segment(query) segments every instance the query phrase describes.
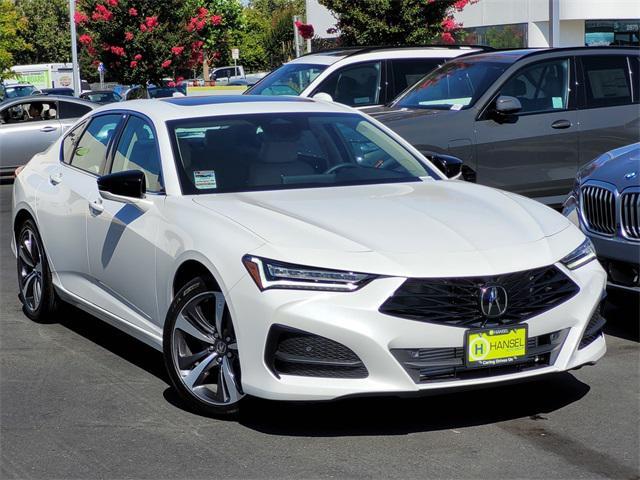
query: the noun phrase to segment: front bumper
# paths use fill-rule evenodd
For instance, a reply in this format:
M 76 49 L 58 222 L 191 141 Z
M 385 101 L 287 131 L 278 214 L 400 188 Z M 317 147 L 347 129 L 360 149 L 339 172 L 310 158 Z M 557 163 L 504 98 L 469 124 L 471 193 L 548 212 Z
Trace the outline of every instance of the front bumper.
M 556 307 L 526 321 L 531 338 L 562 331 L 565 336 L 550 365 L 520 372 L 447 381 L 417 383 L 392 353 L 398 349 L 463 348 L 465 328 L 426 323 L 382 314 L 377 309 L 403 282 L 404 278 L 379 278 L 357 292 L 344 293 L 274 290 L 260 291 L 247 275 L 228 292 L 241 357 L 242 385 L 245 392 L 262 398 L 305 401 L 328 400 L 350 395 L 425 393 L 442 389 L 468 388 L 502 382 L 509 382 L 572 369 L 596 362 L 606 351 L 604 336 L 600 336 L 580 350 L 579 345 L 590 318 L 599 307 L 606 282 L 606 275 L 599 263 L 594 261 L 574 271 L 569 271 L 558 265 L 581 289 L 578 294 Z M 360 358 L 369 373 L 365 378 L 328 378 L 274 374 L 265 361 L 266 340 L 271 327 L 276 324 L 321 336 L 346 346 Z

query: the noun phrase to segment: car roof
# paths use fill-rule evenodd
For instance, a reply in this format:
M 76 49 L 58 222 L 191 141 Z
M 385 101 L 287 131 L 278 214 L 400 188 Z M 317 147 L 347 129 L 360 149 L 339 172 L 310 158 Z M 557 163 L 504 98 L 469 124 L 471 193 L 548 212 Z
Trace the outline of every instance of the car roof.
M 638 49 L 633 47 L 603 46 L 595 46 L 591 47 L 571 47 L 549 48 L 508 49 L 483 52 L 470 54 L 465 58 L 482 59 L 503 63 L 513 63 L 523 58 L 546 54 L 555 53 L 561 54 L 565 53 L 596 52 L 622 52 L 629 53 L 633 52 L 638 53 Z
M 79 98 L 62 95 L 51 95 L 49 94 L 45 95 L 39 94 L 37 95 L 32 95 L 20 97 L 6 99 L 1 102 L 0 103 L 1 106 L 5 106 L 11 103 L 20 103 L 32 101 L 45 101 L 60 100 L 70 102 L 77 103 L 89 106 L 95 109 L 95 104 Z
M 303 55 L 287 63 L 312 63 L 326 65 L 331 65 L 339 61 L 349 58 L 355 61 L 366 59 L 423 58 L 453 58 L 461 55 L 492 50 L 491 47 L 471 45 L 431 45 L 427 46 L 412 46 L 400 47 L 386 46 L 364 47 L 346 47 L 324 50 Z
M 231 95 L 210 95 L 211 96 L 176 97 L 157 99 L 150 99 L 132 100 L 105 105 L 96 110 L 100 113 L 107 113 L 111 111 L 126 111 L 137 112 L 146 116 L 158 123 L 173 120 L 189 118 L 198 118 L 228 115 L 244 115 L 260 113 L 293 113 L 297 112 L 308 113 L 358 113 L 360 112 L 338 103 L 318 101 L 308 98 L 288 96 L 253 96 Z

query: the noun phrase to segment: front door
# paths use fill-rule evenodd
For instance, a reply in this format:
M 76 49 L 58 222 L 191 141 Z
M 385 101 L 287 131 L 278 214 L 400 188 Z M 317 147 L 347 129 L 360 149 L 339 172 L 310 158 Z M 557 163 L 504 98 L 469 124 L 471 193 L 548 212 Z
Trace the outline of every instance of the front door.
M 96 206 L 89 213 L 87 224 L 89 267 L 91 276 L 105 293 L 98 301 L 98 305 L 146 330 L 150 329 L 150 323 L 159 324 L 156 296 L 156 238 L 159 222 L 158 207 L 164 202 L 159 155 L 155 132 L 147 121 L 136 116 L 129 116 L 114 151 L 113 160 L 105 173 L 113 173 L 130 170 L 140 170 L 145 173 L 147 190 L 144 206 L 105 199 L 96 191 L 93 200 Z
M 57 117 L 56 101 L 32 101 L 15 104 L 0 111 L 0 170 L 26 164 L 34 155 L 45 150 L 61 136 L 61 124 Z
M 476 123 L 477 181 L 483 184 L 511 191 L 542 200 L 546 203 L 561 203 L 571 189 L 577 171 L 578 161 L 578 136 L 579 132 L 577 113 L 574 107 L 574 94 L 570 88 L 573 78 L 573 63 L 570 58 L 557 58 L 524 66 L 505 82 L 498 95 L 516 96 L 522 106 L 521 111 L 498 122 L 490 113 L 491 105 Z

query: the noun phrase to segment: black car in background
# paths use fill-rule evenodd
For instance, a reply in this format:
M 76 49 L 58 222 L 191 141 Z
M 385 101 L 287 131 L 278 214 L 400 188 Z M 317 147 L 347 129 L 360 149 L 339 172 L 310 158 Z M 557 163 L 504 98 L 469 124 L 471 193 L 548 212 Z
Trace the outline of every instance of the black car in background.
M 611 47 L 533 49 L 499 51 L 474 54 L 451 60 L 429 74 L 386 107 L 369 113 L 402 136 L 423 152 L 447 153 L 461 158 L 465 165 L 463 172 L 466 179 L 529 196 L 548 204 L 560 205 L 566 198 L 579 168 L 604 152 L 640 141 L 640 52 L 634 48 Z
M 112 103 L 119 102 L 123 100 L 121 95 L 116 92 L 112 90 L 95 90 L 93 91 L 85 92 L 80 95 L 80 98 L 90 101 L 94 103 L 103 104 L 101 105 Z

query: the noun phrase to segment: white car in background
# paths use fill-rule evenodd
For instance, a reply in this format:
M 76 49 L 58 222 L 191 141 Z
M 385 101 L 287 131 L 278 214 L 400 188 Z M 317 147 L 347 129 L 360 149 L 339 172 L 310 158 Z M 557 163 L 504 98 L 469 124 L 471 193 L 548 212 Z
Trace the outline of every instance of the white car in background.
M 351 108 L 302 98 L 213 96 L 137 101 L 103 106 L 86 116 L 47 152 L 35 156 L 16 178 L 13 194 L 13 248 L 17 255 L 19 290 L 25 314 L 34 320 L 53 319 L 58 301 L 70 302 L 164 352 L 170 380 L 186 401 L 201 411 L 213 414 L 234 413 L 245 395 L 282 400 L 327 400 L 351 395 L 421 393 L 515 381 L 595 363 L 606 351 L 599 307 L 607 278 L 583 233 L 561 214 L 525 197 L 446 178 L 412 146 L 378 122 Z
M 490 50 L 487 46 L 452 46 L 408 47 L 366 47 L 338 48 L 304 55 L 283 65 L 272 72 L 246 91 L 244 95 L 298 95 L 304 97 L 317 97 L 325 100 L 330 100 L 364 110 L 375 108 L 387 104 L 403 91 L 414 84 L 432 70 L 449 60 L 468 54 Z

